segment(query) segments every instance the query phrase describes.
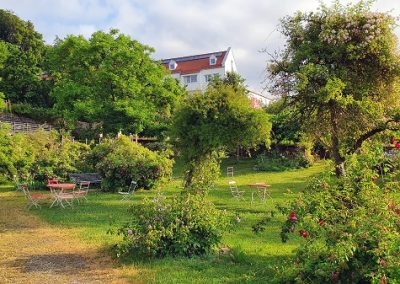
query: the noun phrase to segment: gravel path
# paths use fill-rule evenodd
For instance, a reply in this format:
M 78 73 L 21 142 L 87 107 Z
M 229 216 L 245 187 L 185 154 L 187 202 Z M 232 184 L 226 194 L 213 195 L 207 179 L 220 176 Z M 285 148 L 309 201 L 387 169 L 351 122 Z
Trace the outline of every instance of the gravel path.
M 2 192 L 0 194 L 0 283 L 123 283 L 127 283 L 121 275 L 121 269 L 115 269 L 111 258 L 103 253 L 99 252 L 99 248 L 92 247 L 78 240 L 76 231 L 72 229 L 57 228 L 46 223 L 26 210 L 20 200 L 16 198 L 16 192 Z

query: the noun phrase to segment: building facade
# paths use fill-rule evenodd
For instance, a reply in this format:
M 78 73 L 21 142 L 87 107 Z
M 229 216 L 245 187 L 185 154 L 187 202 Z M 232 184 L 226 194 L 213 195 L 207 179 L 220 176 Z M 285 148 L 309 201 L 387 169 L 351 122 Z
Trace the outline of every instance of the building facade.
M 181 57 L 165 59 L 162 62 L 166 68 L 170 71 L 173 77 L 180 81 L 182 85 L 184 85 L 189 92 L 200 91 L 204 91 L 207 87 L 208 84 L 214 76 L 224 77 L 229 72 L 237 72 L 235 60 L 231 48 L 226 49 L 228 50 L 204 54 Z

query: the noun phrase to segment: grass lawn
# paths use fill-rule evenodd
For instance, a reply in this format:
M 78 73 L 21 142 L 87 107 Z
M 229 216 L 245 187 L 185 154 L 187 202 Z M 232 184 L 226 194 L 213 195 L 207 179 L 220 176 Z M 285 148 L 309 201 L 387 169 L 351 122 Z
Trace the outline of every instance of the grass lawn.
M 122 265 L 132 267 L 141 272 L 130 275 L 127 268 L 126 277 L 133 282 L 158 283 L 268 283 L 273 274 L 272 268 L 281 260 L 293 254 L 293 250 L 302 239 L 298 236 L 284 244 L 279 240 L 280 225 L 279 221 L 272 222 L 265 231 L 257 235 L 252 232 L 251 227 L 258 220 L 263 217 L 266 212 L 274 208 L 274 203 L 282 203 L 293 197 L 284 194 L 289 190 L 297 192 L 303 189 L 308 179 L 322 172 L 326 164 L 321 162 L 308 169 L 275 173 L 257 172 L 253 170 L 254 160 L 225 160 L 222 166 L 222 177 L 218 180 L 216 188 L 210 192 L 209 198 L 221 209 L 225 209 L 239 215 L 241 219 L 234 230 L 225 234 L 223 243 L 233 249 L 232 253 L 227 255 L 215 255 L 203 257 L 185 258 L 172 258 L 145 260 L 141 261 L 126 260 Z M 146 196 L 153 196 L 155 191 L 137 191 L 132 201 L 122 201 L 118 194 L 100 193 L 91 192 L 88 197 L 89 201 L 84 204 L 78 204 L 71 209 L 51 208 L 44 206 L 40 209 L 31 210 L 32 214 L 36 214 L 42 219 L 54 225 L 77 230 L 80 238 L 86 242 L 94 242 L 104 247 L 108 248 L 118 241 L 119 236 L 107 234 L 109 228 L 116 228 L 130 218 L 127 212 L 129 205 L 139 205 L 141 200 Z M 268 199 L 266 204 L 258 202 L 250 206 L 250 188 L 245 185 L 253 182 L 266 182 L 272 185 L 270 188 L 272 192 L 273 201 Z M 162 191 L 169 195 L 179 191 L 181 183 L 181 165 L 177 165 L 174 174 L 174 180 L 164 187 Z M 236 181 L 241 190 L 246 190 L 245 201 L 235 199 L 231 196 L 227 182 L 232 179 Z M 234 165 L 234 177 L 225 177 L 226 165 Z M 278 217 L 283 221 L 284 216 Z

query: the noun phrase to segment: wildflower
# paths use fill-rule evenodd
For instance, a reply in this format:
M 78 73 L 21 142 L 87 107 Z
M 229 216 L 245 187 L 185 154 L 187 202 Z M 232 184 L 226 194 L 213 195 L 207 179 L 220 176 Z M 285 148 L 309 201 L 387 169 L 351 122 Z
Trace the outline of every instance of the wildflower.
M 130 229 L 128 229 L 127 232 L 128 235 L 132 235 L 133 233 L 134 232 Z

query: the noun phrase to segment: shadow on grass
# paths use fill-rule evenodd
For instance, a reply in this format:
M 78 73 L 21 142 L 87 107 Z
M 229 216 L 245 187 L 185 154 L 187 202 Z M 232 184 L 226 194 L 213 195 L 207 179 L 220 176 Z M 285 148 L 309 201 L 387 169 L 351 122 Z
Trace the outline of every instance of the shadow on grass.
M 50 271 L 60 273 L 67 273 L 65 272 L 75 273 L 80 272 L 75 270 L 81 270 L 85 269 L 86 265 L 86 261 L 84 256 L 79 254 L 59 253 L 53 254 L 45 254 L 33 255 L 25 257 L 18 258 L 5 264 L 11 267 L 16 267 L 20 269 L 23 273 L 32 272 L 48 272 Z

